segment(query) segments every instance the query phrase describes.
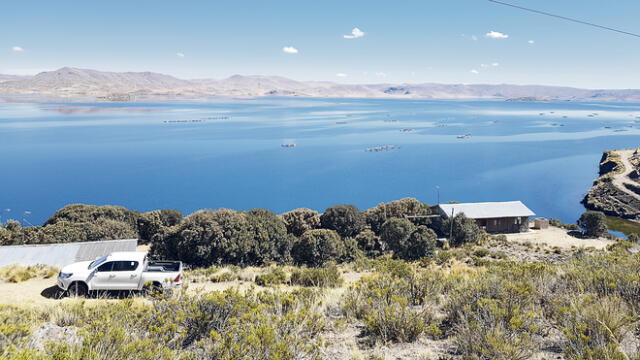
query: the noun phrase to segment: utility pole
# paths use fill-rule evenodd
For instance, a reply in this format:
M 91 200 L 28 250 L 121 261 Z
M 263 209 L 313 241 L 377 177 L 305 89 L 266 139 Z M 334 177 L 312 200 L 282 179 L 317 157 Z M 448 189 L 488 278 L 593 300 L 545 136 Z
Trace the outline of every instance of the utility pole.
M 453 234 L 454 216 L 454 209 L 452 206 L 451 217 L 450 235 L 449 244 L 451 245 L 453 238 Z

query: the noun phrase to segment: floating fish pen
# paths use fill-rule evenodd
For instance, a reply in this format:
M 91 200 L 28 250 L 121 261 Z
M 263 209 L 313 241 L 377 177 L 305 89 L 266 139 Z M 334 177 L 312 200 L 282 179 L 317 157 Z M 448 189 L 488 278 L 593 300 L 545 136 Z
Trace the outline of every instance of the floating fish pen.
M 203 119 L 192 119 L 190 120 L 165 120 L 164 123 L 202 123 L 207 121 Z
M 293 143 L 284 143 L 286 144 L 281 144 L 281 147 L 286 148 L 293 148 L 297 146 L 297 144 Z
M 228 120 L 231 118 L 228 116 L 213 116 L 211 117 L 206 117 L 202 119 L 204 120 Z
M 377 152 L 388 151 L 401 148 L 399 147 L 401 146 L 391 145 L 387 145 L 383 146 L 375 147 L 372 148 L 368 148 L 364 151 L 369 152 Z

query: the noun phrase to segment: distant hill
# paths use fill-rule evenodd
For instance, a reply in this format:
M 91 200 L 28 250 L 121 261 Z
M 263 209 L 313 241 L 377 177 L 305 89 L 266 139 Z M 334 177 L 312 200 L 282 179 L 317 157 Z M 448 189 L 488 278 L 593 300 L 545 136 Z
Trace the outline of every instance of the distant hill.
M 207 79 L 185 80 L 163 74 L 148 72 L 104 72 L 95 70 L 64 67 L 55 71 L 44 72 L 28 77 L 22 76 L 0 75 L 0 94 L 28 94 L 59 97 L 96 97 L 110 99 L 127 99 L 142 95 L 195 96 L 220 95 L 225 96 L 294 96 L 317 97 L 362 97 L 395 98 L 452 99 L 502 99 L 516 101 L 570 100 L 577 101 L 597 100 L 602 101 L 640 101 L 640 90 L 593 90 L 564 87 L 532 85 L 498 85 L 478 84 L 474 85 L 425 83 L 421 84 L 342 84 L 330 82 L 309 81 L 305 82 L 276 76 L 249 76 L 235 75 L 225 79 Z

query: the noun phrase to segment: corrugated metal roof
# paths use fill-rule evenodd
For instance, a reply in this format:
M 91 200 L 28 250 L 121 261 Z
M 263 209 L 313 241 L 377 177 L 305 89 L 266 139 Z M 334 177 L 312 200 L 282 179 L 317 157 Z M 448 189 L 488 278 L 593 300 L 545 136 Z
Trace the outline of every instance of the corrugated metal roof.
M 493 202 L 471 203 L 447 204 L 440 204 L 439 207 L 444 216 L 450 217 L 453 210 L 453 215 L 455 216 L 463 212 L 467 217 L 475 219 L 497 218 L 510 217 L 523 217 L 536 215 L 535 213 L 528 208 L 520 201 L 511 201 L 509 202 Z
M 76 262 L 81 261 L 92 260 L 98 257 L 106 255 L 112 252 L 123 251 L 135 251 L 137 247 L 138 239 L 124 239 L 122 240 L 112 240 L 88 242 L 49 244 L 0 246 L 0 266 L 4 266 L 13 264 L 32 265 L 42 264 L 60 267 Z

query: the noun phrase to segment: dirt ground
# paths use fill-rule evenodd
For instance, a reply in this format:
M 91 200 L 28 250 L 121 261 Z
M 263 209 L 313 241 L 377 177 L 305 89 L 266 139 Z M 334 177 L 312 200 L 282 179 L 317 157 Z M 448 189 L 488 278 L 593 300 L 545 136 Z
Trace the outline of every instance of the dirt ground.
M 604 249 L 609 245 L 615 243 L 614 241 L 602 238 L 598 239 L 583 239 L 574 237 L 568 234 L 568 231 L 561 228 L 551 226 L 547 229 L 539 230 L 531 229 L 526 233 L 507 234 L 507 240 L 513 242 L 527 242 L 536 245 L 542 245 L 544 244 L 551 247 L 557 247 L 565 249 L 569 249 L 573 247 L 580 248 L 585 248 L 592 247 L 596 249 Z

